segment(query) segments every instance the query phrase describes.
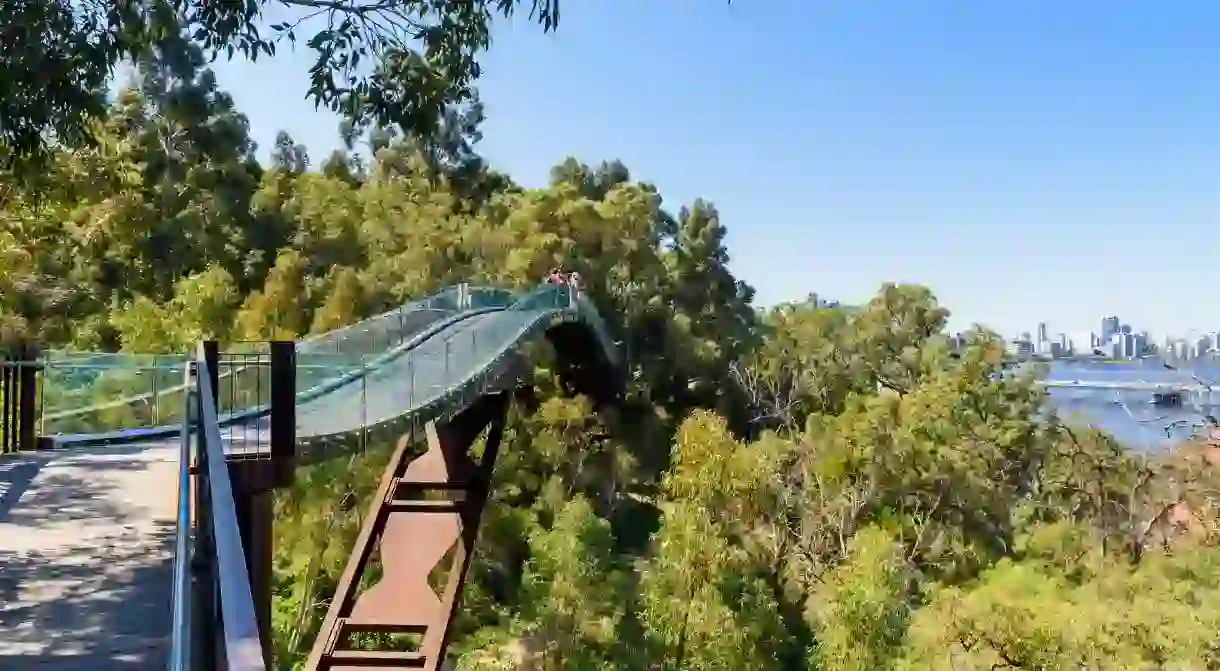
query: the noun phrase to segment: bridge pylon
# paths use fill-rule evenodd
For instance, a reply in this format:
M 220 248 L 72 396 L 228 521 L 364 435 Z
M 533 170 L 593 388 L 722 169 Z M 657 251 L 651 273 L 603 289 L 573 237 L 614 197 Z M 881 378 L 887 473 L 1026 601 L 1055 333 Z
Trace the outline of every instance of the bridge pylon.
M 420 436 L 415 424 L 400 439 L 384 473 L 305 667 L 308 671 L 334 671 L 350 669 L 440 669 L 473 553 L 510 404 L 510 392 L 482 395 L 473 405 L 442 423 L 428 421 L 422 431 L 426 452 L 413 458 Z M 407 641 L 396 642 L 378 638 L 374 649 L 357 649 L 350 637 L 361 634 L 407 634 Z M 381 573 L 379 581 L 361 593 L 360 586 L 375 550 L 379 550 Z M 440 595 L 433 587 L 428 578 L 447 556 L 451 557 Z M 483 448 L 477 459 L 469 450 L 485 432 Z

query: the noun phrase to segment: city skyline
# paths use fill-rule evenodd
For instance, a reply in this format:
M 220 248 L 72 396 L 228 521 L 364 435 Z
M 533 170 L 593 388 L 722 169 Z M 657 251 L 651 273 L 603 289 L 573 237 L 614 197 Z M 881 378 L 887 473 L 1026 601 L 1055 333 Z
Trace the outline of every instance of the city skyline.
M 1036 340 L 1040 330 L 1044 327 L 1046 334 L 1053 336 L 1059 334 L 1073 335 L 1092 334 L 1099 337 L 1104 331 L 1103 322 L 1107 319 L 1117 319 L 1119 326 L 1129 326 L 1132 333 L 1142 333 L 1157 341 L 1187 339 L 1196 338 L 1220 332 L 1220 325 L 1209 328 L 1205 326 L 1189 329 L 1182 333 L 1164 332 L 1158 332 L 1140 325 L 1119 315 L 1104 315 L 1094 319 L 1094 325 L 1090 327 L 1071 329 L 1061 328 L 1049 320 L 1040 320 L 1027 327 L 1018 329 L 1014 331 L 1000 331 L 992 328 L 1006 339 L 1014 339 L 1026 334 Z
M 1115 359 L 1131 359 L 1154 355 L 1176 359 L 1187 360 L 1205 357 L 1216 357 L 1220 352 L 1220 329 L 1187 336 L 1165 335 L 1159 343 L 1154 334 L 1126 322 L 1117 314 L 1101 317 L 1098 330 L 1076 332 L 1052 331 L 1046 322 L 1038 322 L 1033 331 L 1026 330 L 1014 335 L 1006 336 L 1010 352 L 1020 357 L 1039 356 L 1055 358 L 1081 356 L 1102 356 Z
M 1098 316 L 1090 318 L 1071 315 L 1066 321 L 1073 326 L 1065 327 L 1053 319 L 1036 317 L 1028 322 L 1017 323 L 1015 319 L 1003 320 L 1013 325 L 1002 327 L 980 321 L 954 311 L 952 305 L 944 304 L 951 312 L 948 329 L 953 332 L 965 331 L 977 324 L 983 327 L 1000 334 L 1008 340 L 1025 333 L 1036 334 L 1039 324 L 1046 324 L 1048 332 L 1052 334 L 1061 333 L 1070 334 L 1099 333 L 1101 320 L 1108 316 L 1116 316 L 1112 313 L 1098 312 Z M 1145 326 L 1138 320 L 1120 316 L 1120 321 L 1131 326 L 1135 331 L 1147 333 L 1151 338 L 1160 341 L 1166 338 L 1181 339 L 1195 338 L 1214 333 L 1220 329 L 1220 325 L 1200 324 L 1207 316 L 1200 314 L 1200 319 L 1183 319 L 1179 320 L 1185 327 L 1174 330 L 1166 330 Z M 930 287 L 934 293 L 936 288 Z

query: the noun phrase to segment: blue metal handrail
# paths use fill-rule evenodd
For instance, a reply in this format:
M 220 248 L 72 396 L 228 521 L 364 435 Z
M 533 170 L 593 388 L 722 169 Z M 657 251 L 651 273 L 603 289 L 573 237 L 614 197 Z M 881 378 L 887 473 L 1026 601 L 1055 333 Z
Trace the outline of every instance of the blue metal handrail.
M 214 553 L 212 567 L 215 572 L 225 667 L 230 671 L 263 671 L 265 667 L 249 573 L 247 568 L 231 481 L 223 447 L 210 367 L 202 342 L 198 350 L 196 381 L 201 464 L 207 480 L 210 518 L 211 543 Z
M 266 669 L 250 579 L 237 516 L 236 503 L 226 461 L 213 388 L 211 363 L 201 342 L 196 361 L 187 367 L 186 377 L 189 385 L 187 414 L 181 425 L 182 448 L 180 452 L 178 513 L 175 557 L 171 656 L 168 665 L 169 671 L 185 671 L 191 668 L 194 655 L 201 650 L 218 650 L 222 657 L 219 664 L 230 671 L 262 671 Z M 207 571 L 205 579 L 194 582 L 189 574 L 192 563 Z M 193 626 L 192 613 L 208 619 L 219 628 Z M 190 502 L 193 492 L 202 503 L 195 511 L 195 525 L 192 533 Z M 218 640 L 196 640 L 196 632 L 214 632 Z M 205 597 L 204 602 L 212 606 L 210 612 L 197 609 L 196 596 Z M 195 477 L 189 472 L 193 455 L 197 469 Z M 196 588 L 212 591 L 197 594 Z
M 188 671 L 190 666 L 191 645 L 191 624 L 190 613 L 192 605 L 190 567 L 192 538 L 191 503 L 192 483 L 190 469 L 192 457 L 190 428 L 194 390 L 183 395 L 183 420 L 180 433 L 181 439 L 179 454 L 178 493 L 173 576 L 171 649 L 168 671 Z M 187 365 L 184 375 L 184 385 L 190 385 L 191 366 Z

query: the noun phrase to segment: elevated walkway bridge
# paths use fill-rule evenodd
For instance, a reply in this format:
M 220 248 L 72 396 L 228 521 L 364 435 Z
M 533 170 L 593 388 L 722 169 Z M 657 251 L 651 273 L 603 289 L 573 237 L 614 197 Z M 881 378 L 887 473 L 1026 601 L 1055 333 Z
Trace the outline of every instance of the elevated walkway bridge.
M 615 401 L 622 380 L 619 349 L 592 303 L 566 285 L 546 285 L 522 294 L 461 284 L 351 326 L 298 342 L 202 344 L 191 355 L 149 356 L 39 351 L 25 344 L 0 361 L 0 669 L 229 669 L 235 671 L 288 667 L 295 660 L 277 659 L 271 629 L 275 492 L 292 488 L 301 469 L 378 445 L 391 445 L 379 483 L 366 501 L 363 522 L 315 638 L 302 646 L 304 669 L 441 668 L 489 486 L 508 407 L 528 382 L 536 347 L 549 342 L 564 386 L 592 397 L 598 406 Z M 436 587 L 429 580 L 439 571 L 446 576 Z

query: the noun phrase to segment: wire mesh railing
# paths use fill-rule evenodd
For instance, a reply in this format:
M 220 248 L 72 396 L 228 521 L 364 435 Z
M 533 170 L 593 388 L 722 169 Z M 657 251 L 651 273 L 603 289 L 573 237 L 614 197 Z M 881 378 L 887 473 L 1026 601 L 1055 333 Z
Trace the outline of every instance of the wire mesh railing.
M 272 377 L 271 354 L 263 347 L 260 351 L 231 351 L 218 354 L 217 412 L 221 435 L 228 454 L 255 454 L 267 451 L 270 445 L 269 421 L 232 422 L 224 420 L 251 408 L 269 408 L 271 404 Z M 226 375 L 235 371 L 240 373 Z

